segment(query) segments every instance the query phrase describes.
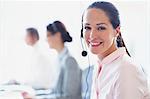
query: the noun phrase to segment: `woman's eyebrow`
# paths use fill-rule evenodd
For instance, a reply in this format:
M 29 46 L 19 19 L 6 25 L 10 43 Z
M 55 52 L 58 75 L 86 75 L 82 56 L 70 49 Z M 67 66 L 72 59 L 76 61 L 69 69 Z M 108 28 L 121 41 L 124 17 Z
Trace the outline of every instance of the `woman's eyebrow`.
M 98 23 L 96 24 L 97 26 L 102 25 L 108 25 L 105 23 Z M 89 23 L 85 23 L 86 26 L 91 24 L 89 24 Z
M 85 25 L 91 25 L 89 23 L 85 23 Z
M 97 23 L 99 24 L 95 24 L 98 25 L 108 25 L 105 23 Z

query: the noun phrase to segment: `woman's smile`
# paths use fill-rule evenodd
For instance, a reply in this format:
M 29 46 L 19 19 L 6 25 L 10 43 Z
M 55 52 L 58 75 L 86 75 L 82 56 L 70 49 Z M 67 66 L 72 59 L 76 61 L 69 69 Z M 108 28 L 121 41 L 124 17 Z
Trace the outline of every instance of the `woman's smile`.
M 89 40 L 91 39 L 88 40 L 89 46 L 94 47 L 98 47 L 102 45 L 103 45 L 103 41 L 99 40 Z

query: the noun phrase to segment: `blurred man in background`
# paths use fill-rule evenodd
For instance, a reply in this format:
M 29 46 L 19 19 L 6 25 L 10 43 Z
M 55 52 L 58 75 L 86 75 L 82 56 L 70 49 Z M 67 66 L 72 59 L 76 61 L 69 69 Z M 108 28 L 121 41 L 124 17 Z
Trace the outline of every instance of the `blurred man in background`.
M 51 61 L 49 57 L 49 55 L 48 55 L 43 52 L 42 51 L 42 47 L 40 46 L 39 39 L 39 35 L 38 31 L 34 28 L 27 28 L 26 31 L 26 36 L 25 38 L 26 44 L 32 47 L 32 51 L 30 55 L 32 56 L 30 57 L 29 58 L 29 72 L 30 76 L 27 82 L 26 83 L 32 86 L 32 87 L 37 89 L 38 88 L 46 88 L 44 89 L 50 88 L 51 83 L 52 79 L 51 79 L 52 77 L 51 76 L 53 71 L 51 67 Z

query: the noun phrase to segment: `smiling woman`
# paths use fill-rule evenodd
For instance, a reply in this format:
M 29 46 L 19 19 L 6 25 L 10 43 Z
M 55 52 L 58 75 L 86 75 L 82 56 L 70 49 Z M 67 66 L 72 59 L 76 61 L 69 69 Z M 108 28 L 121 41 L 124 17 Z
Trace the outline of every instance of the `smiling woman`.
M 146 75 L 141 66 L 134 62 L 129 53 L 122 38 L 120 30 L 120 22 L 119 13 L 117 9 L 112 3 L 102 1 L 104 2 L 95 2 L 90 5 L 88 7 L 83 15 L 82 24 L 83 32 L 81 32 L 81 35 L 84 35 L 84 38 L 87 44 L 90 51 L 98 57 L 98 62 L 97 66 L 94 67 L 94 72 L 92 90 L 91 99 L 142 99 L 146 99 L 150 98 L 150 94 Z

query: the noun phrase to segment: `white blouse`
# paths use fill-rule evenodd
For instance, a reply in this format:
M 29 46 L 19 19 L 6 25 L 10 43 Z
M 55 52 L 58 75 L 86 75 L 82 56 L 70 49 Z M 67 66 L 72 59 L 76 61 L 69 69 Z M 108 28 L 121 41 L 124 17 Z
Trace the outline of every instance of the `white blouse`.
M 30 53 L 28 54 L 30 54 L 28 58 L 29 58 L 29 61 L 26 62 L 30 63 L 26 66 L 26 69 L 22 71 L 23 73 L 22 75 L 21 73 L 22 80 L 21 78 L 20 82 L 31 86 L 35 88 L 47 88 L 45 89 L 52 87 L 51 83 L 52 84 L 53 82 L 52 81 L 54 77 L 52 76 L 53 74 L 53 69 L 51 64 L 51 60 L 48 53 L 46 53 L 46 54 L 42 52 L 42 45 L 41 47 L 40 42 L 37 42 L 32 48 Z M 23 75 L 24 74 L 26 75 Z
M 150 94 L 148 88 L 146 77 L 146 76 L 141 67 L 133 62 L 133 60 L 128 56 L 124 47 L 120 47 L 122 48 L 119 48 L 115 51 L 106 57 L 101 61 L 97 67 L 94 67 L 93 82 L 92 88 L 91 99 L 150 99 Z M 101 73 L 97 73 L 101 65 L 102 68 L 100 72 Z

